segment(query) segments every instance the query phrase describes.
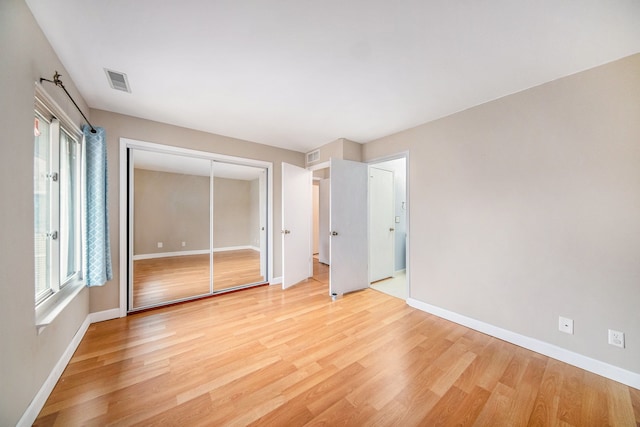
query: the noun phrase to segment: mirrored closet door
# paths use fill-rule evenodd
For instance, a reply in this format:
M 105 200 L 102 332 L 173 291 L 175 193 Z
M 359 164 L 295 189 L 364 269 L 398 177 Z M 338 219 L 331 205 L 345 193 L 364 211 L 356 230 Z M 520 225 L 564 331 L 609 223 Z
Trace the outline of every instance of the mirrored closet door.
M 194 156 L 140 149 L 129 149 L 129 273 L 128 312 L 183 301 L 263 283 L 267 280 L 267 168 L 213 160 Z
M 213 290 L 223 290 L 247 284 L 263 282 L 266 280 L 266 206 L 266 170 L 261 168 L 213 161 L 213 192 L 214 196 L 213 213 Z

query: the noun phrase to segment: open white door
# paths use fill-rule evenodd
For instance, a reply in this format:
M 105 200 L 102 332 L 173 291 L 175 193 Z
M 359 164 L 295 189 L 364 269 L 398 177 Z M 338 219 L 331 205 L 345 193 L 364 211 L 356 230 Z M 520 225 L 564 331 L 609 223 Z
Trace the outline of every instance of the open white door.
M 369 222 L 370 242 L 369 247 L 370 281 L 373 282 L 392 277 L 395 271 L 395 226 L 394 193 L 394 172 L 373 167 L 369 167 Z
M 367 164 L 344 160 L 331 159 L 330 202 L 330 295 L 341 295 L 345 293 L 367 288 L 369 284 L 368 277 L 368 168 Z
M 282 245 L 283 249 L 282 268 L 282 288 L 285 289 L 311 276 L 312 270 L 311 238 L 312 234 L 312 171 L 282 162 Z
M 330 264 L 330 218 L 330 179 L 326 178 L 321 180 L 319 183 L 319 257 L 319 262 L 328 265 Z

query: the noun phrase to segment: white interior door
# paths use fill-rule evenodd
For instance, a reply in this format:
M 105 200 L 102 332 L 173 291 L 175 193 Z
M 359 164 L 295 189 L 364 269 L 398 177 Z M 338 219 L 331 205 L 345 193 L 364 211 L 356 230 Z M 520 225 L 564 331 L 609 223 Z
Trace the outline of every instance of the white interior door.
M 368 168 L 366 164 L 345 160 L 331 159 L 330 202 L 330 294 L 341 295 L 345 293 L 367 288 L 369 284 L 368 275 Z
M 395 226 L 394 193 L 394 172 L 370 166 L 369 171 L 369 223 L 370 237 L 369 251 L 370 281 L 373 282 L 394 276 L 395 267 Z
M 311 276 L 312 270 L 311 240 L 312 234 L 312 171 L 282 162 L 282 245 L 283 249 L 282 270 L 282 287 L 285 289 Z
M 318 261 L 324 264 L 330 264 L 330 224 L 329 220 L 330 212 L 330 178 L 322 179 L 319 183 L 319 252 Z

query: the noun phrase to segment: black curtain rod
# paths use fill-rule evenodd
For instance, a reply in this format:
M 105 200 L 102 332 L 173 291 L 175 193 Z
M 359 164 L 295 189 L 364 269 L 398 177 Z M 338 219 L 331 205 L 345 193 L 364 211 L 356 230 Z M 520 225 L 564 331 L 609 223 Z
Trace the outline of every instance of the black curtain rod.
M 75 101 L 71 96 L 60 79 L 61 75 L 56 71 L 54 75 L 53 80 L 46 79 L 44 78 L 40 78 L 40 84 L 44 81 L 48 82 L 53 83 L 57 86 L 61 87 L 69 98 L 73 103 L 76 108 L 80 113 L 86 122 L 87 122 L 91 129 L 91 133 L 95 133 L 97 132 L 91 124 L 80 108 Z

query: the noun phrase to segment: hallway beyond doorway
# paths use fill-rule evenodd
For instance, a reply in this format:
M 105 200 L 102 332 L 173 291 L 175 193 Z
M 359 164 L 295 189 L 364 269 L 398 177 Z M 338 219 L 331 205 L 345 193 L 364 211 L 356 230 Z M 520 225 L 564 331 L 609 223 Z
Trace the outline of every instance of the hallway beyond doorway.
M 401 273 L 398 273 L 393 277 L 375 282 L 370 285 L 371 288 L 389 295 L 405 300 L 407 299 L 406 278 L 406 274 L 403 270 Z

